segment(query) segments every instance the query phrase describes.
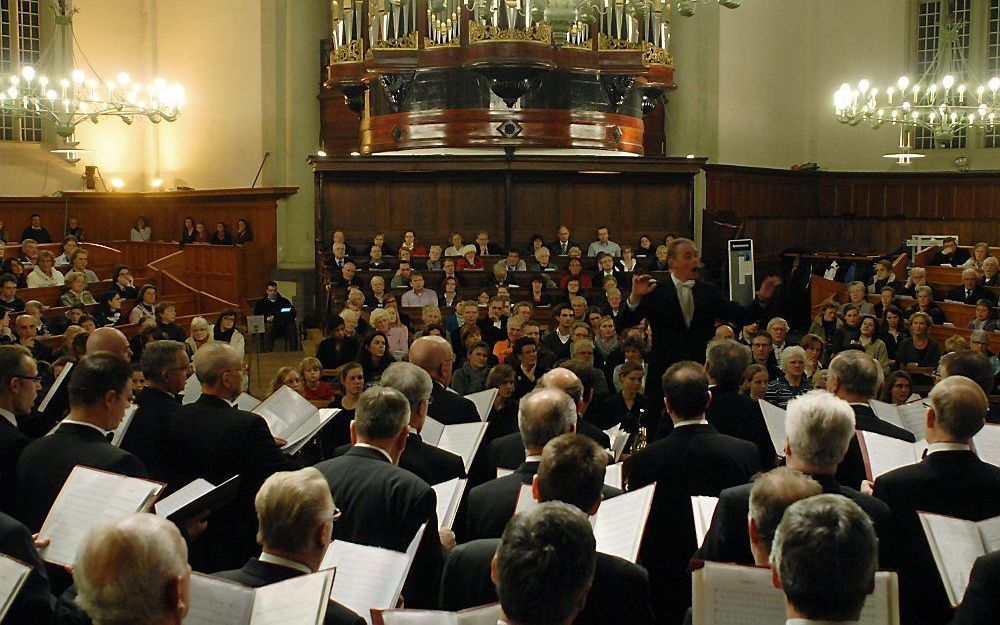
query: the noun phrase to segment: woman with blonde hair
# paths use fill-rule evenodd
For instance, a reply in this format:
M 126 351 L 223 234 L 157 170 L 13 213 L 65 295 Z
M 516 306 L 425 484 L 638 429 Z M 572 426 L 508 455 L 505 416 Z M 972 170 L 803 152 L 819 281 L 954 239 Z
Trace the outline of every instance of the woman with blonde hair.
M 196 351 L 205 345 L 213 341 L 211 333 L 211 326 L 207 320 L 203 317 L 198 316 L 192 319 L 190 326 L 190 336 L 185 339 L 185 347 L 190 357 L 192 357 Z
M 285 366 L 278 369 L 274 377 L 271 382 L 271 394 L 277 391 L 283 386 L 287 386 L 298 393 L 302 394 L 302 382 L 301 377 L 297 369 L 291 366 Z

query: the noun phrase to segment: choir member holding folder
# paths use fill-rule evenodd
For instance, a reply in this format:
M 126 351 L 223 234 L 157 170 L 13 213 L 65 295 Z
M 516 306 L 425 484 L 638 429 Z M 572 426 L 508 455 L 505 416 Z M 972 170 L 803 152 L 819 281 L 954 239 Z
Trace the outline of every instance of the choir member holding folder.
M 897 545 L 884 565 L 899 568 L 903 622 L 912 623 L 945 623 L 952 617 L 952 610 L 917 515 L 918 510 L 976 521 L 1000 515 L 1000 468 L 980 460 L 971 449 L 972 438 L 984 425 L 988 407 L 987 397 L 976 383 L 963 376 L 953 375 L 941 381 L 931 390 L 926 433 L 928 453 L 921 462 L 891 471 L 875 479 L 873 494 L 891 508 L 897 535 Z

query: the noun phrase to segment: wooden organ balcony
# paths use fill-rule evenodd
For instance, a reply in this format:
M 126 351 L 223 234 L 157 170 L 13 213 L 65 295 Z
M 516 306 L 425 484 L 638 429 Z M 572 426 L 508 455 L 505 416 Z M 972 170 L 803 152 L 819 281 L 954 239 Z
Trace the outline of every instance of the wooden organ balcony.
M 654 156 L 664 154 L 663 113 L 666 93 L 674 89 L 672 56 L 669 51 L 669 5 L 642 13 L 626 9 L 638 3 L 607 0 L 589 22 L 575 22 L 567 33 L 556 33 L 529 0 L 496 0 L 492 9 L 481 2 L 470 10 L 462 0 L 333 0 L 332 38 L 323 43 L 322 143 L 329 155 L 366 154 L 448 148 L 561 149 L 592 150 Z M 567 0 L 551 0 L 551 9 Z

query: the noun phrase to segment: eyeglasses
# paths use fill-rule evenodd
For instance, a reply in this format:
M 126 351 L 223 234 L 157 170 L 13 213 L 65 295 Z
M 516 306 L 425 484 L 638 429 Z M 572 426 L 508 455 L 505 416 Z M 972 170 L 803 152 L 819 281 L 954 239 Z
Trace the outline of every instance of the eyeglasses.
M 40 375 L 31 376 L 18 374 L 15 374 L 10 377 L 20 379 L 29 380 L 40 383 L 44 378 Z

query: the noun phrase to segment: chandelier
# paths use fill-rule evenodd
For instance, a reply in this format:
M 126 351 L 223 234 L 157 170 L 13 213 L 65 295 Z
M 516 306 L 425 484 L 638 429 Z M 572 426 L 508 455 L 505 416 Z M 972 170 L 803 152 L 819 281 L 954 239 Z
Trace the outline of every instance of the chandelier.
M 909 148 L 905 143 L 905 134 L 917 128 L 932 133 L 936 143 L 947 143 L 966 128 L 992 129 L 998 120 L 1000 109 L 1000 78 L 994 77 L 984 84 L 972 87 L 957 77 L 970 75 L 959 37 L 966 25 L 950 16 L 941 24 L 938 46 L 932 61 L 920 78 L 912 82 L 905 75 L 882 90 L 866 79 L 860 80 L 855 87 L 845 83 L 834 93 L 835 113 L 838 121 L 854 127 L 864 122 L 876 129 L 886 124 L 899 127 L 901 131 L 901 148 Z
M 52 7 L 54 14 L 54 27 L 45 48 L 34 65 L 22 64 L 7 75 L 0 75 L 0 113 L 18 116 L 38 116 L 53 123 L 57 134 L 63 139 L 65 145 L 75 148 L 75 128 L 88 120 L 95 124 L 105 118 L 116 117 L 129 126 L 137 118 L 144 117 L 154 123 L 175 121 L 186 101 L 183 86 L 158 79 L 145 85 L 132 81 L 128 74 L 121 72 L 112 80 L 104 80 L 86 58 L 77 41 L 73 29 L 73 17 L 77 10 L 72 7 L 72 0 L 59 0 Z M 74 50 L 78 50 L 88 72 L 76 65 Z

